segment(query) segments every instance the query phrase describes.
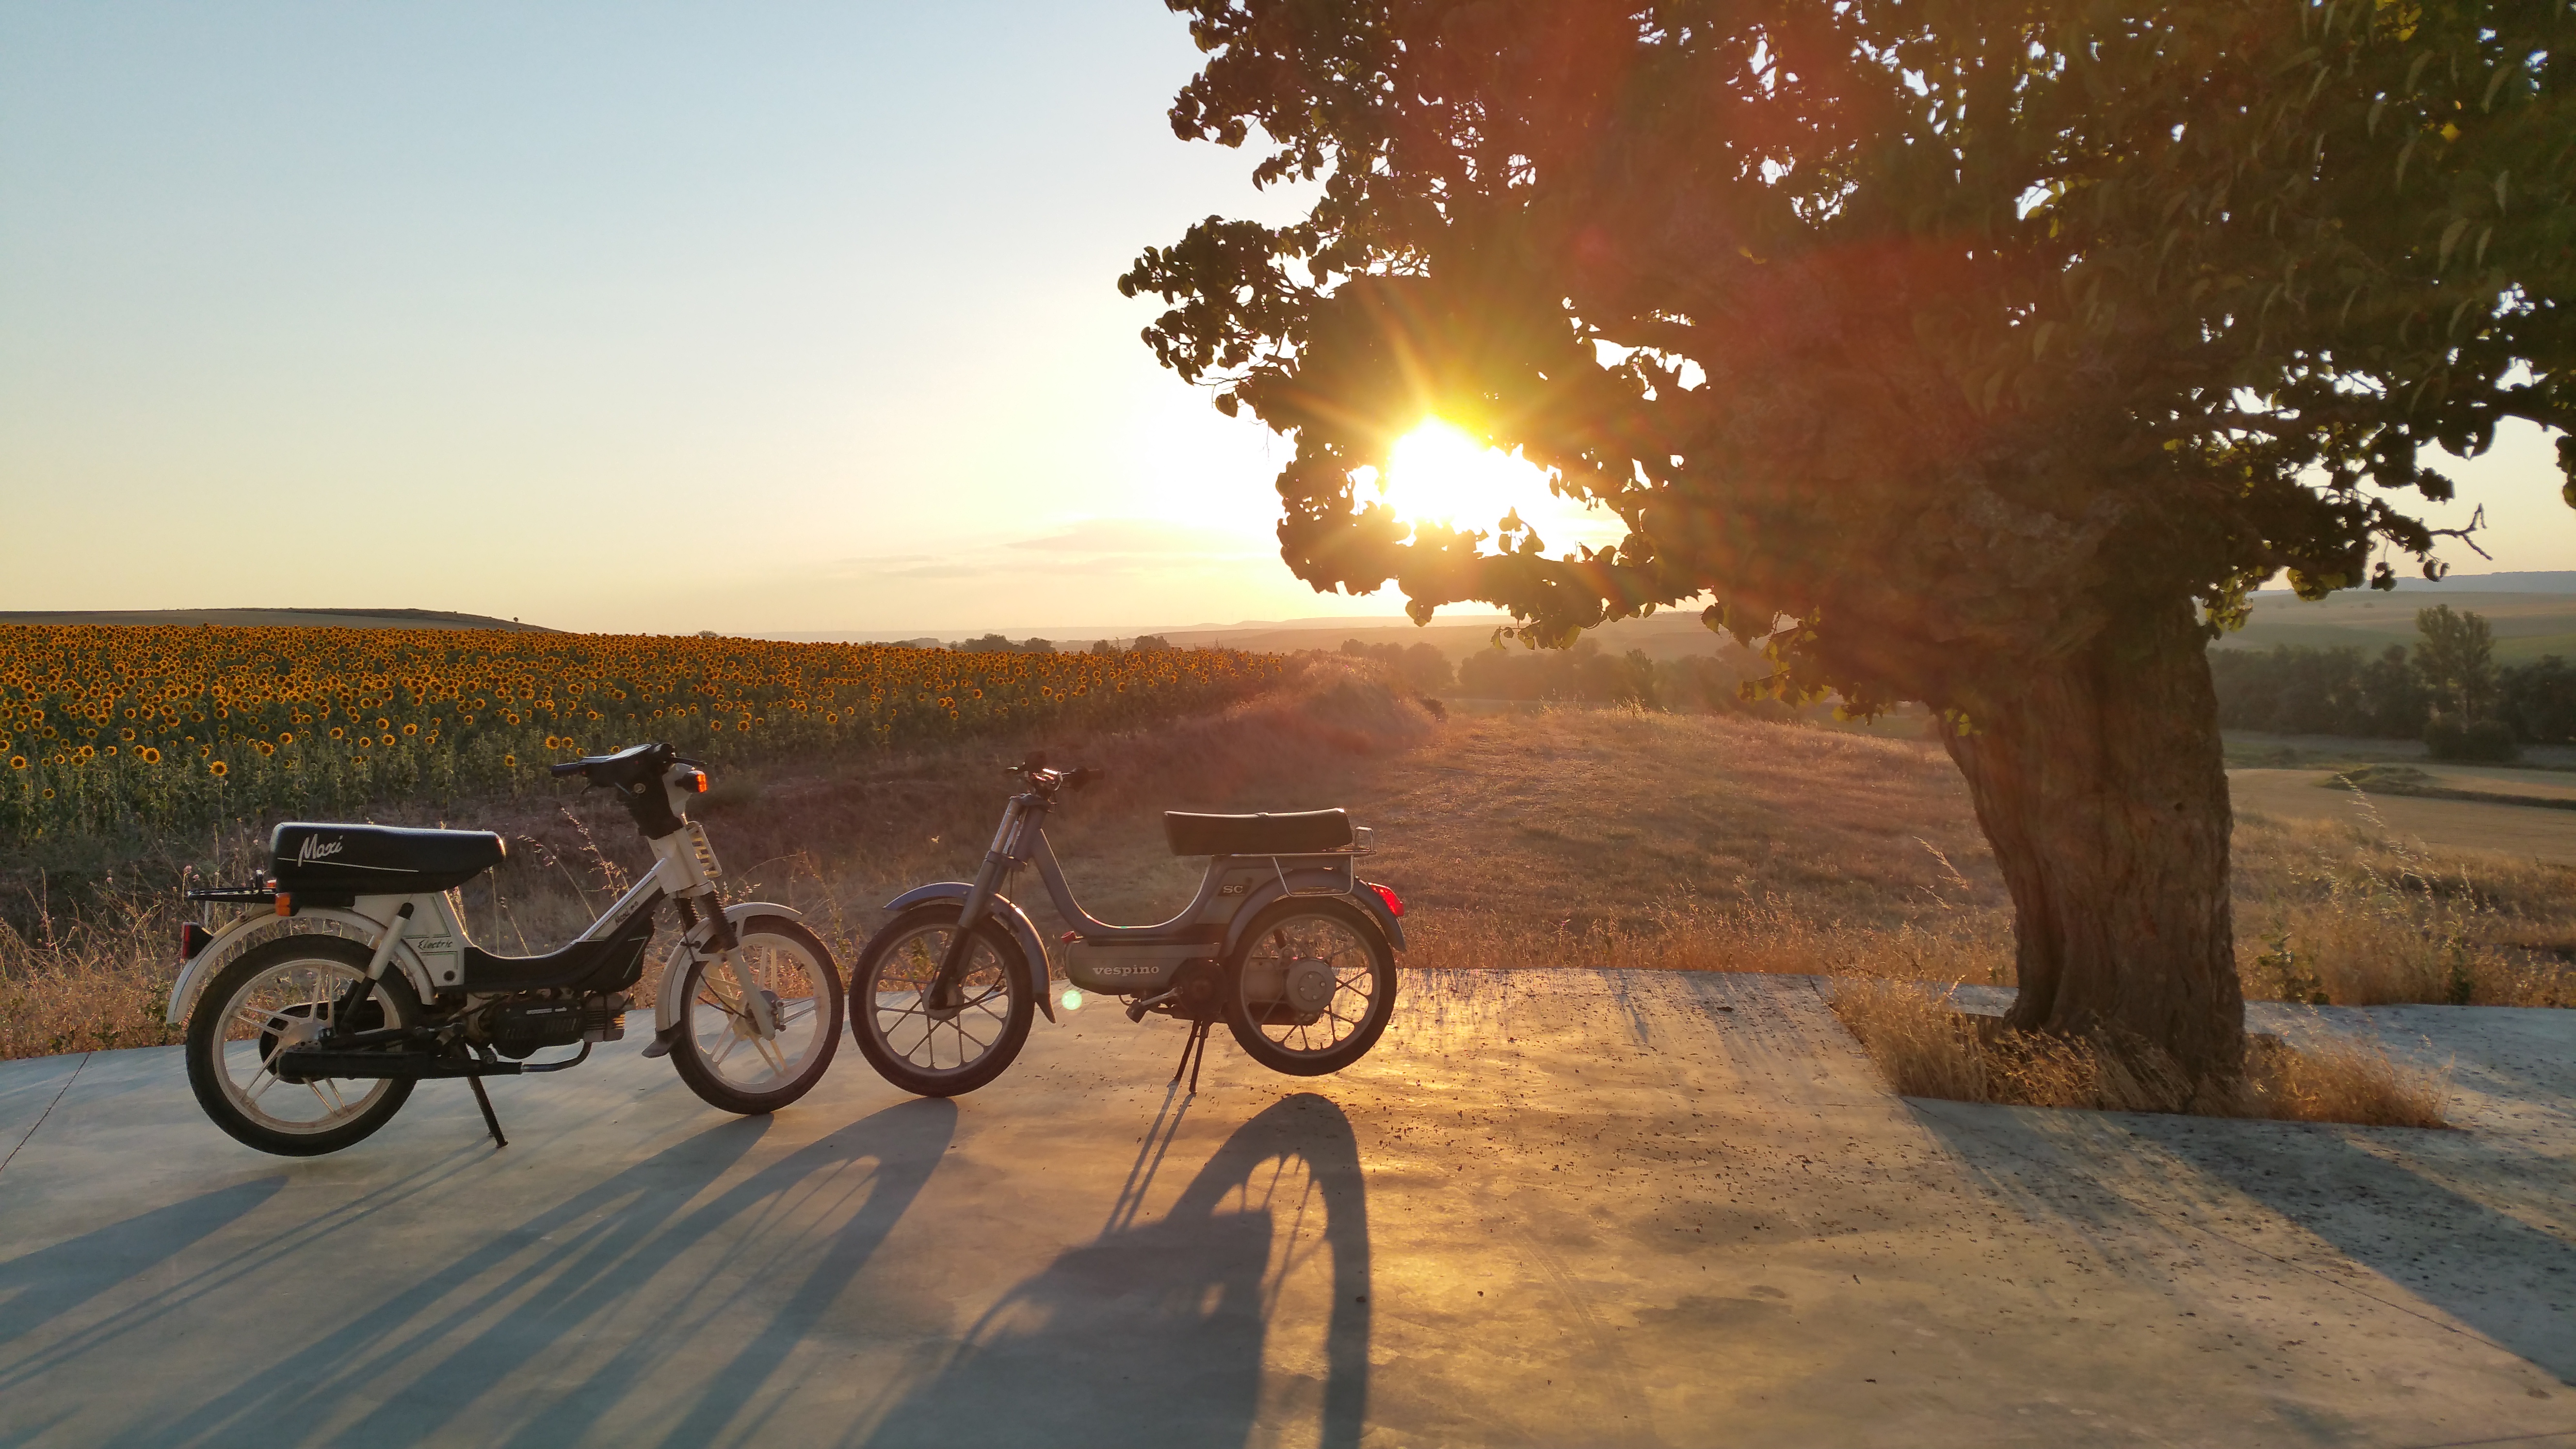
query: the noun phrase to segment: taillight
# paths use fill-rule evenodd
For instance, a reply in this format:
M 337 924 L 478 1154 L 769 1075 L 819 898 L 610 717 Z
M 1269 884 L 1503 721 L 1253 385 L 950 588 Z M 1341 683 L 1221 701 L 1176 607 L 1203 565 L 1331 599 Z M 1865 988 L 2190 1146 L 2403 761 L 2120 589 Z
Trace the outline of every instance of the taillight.
M 203 951 L 213 938 L 214 933 L 201 924 L 191 922 L 181 925 L 181 953 L 180 960 L 182 964 L 192 960 Z
M 1405 913 L 1404 904 L 1396 893 L 1389 886 L 1373 883 L 1363 883 L 1383 901 L 1391 916 L 1401 918 Z

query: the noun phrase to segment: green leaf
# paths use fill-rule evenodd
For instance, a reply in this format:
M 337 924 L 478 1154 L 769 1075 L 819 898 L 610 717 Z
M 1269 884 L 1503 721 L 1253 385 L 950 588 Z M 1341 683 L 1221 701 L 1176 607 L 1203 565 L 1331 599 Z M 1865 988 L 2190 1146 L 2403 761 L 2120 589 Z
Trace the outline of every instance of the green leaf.
M 2437 271 L 2445 269 L 2457 241 L 2470 224 L 2469 218 L 2455 218 L 2445 229 L 2441 236 L 2436 266 Z

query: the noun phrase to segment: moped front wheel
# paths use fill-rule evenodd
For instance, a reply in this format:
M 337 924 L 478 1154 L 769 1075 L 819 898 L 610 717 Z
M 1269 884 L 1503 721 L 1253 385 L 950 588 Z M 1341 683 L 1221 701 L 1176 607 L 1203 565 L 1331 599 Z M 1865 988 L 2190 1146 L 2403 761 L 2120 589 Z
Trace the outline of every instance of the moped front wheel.
M 1231 1033 L 1245 1053 L 1264 1066 L 1288 1075 L 1311 1076 L 1336 1072 L 1363 1057 L 1383 1034 L 1393 1009 L 1397 981 L 1392 953 L 1381 930 L 1358 909 L 1339 899 L 1288 898 L 1266 907 L 1248 928 L 1225 973 L 1220 1001 Z
M 287 1047 L 319 1039 L 345 989 L 363 978 L 373 952 L 356 941 L 330 936 L 289 936 L 252 949 L 224 969 L 204 988 L 191 1014 L 184 1053 L 189 1083 L 201 1107 L 219 1128 L 247 1146 L 282 1156 L 315 1156 L 349 1147 L 383 1127 L 408 1099 L 416 1082 L 383 1078 L 289 1081 L 275 1074 L 277 1059 Z M 387 970 L 345 1026 L 357 1031 L 420 1026 L 424 1013 L 408 981 L 399 971 Z
M 819 1081 L 835 1055 L 840 1038 L 843 990 L 839 971 L 824 943 L 806 928 L 782 917 L 754 916 L 739 923 L 735 965 L 722 957 L 692 958 L 683 984 L 679 1038 L 671 1054 L 680 1077 L 703 1101 L 724 1110 L 751 1116 L 777 1111 L 800 1099 Z M 744 992 L 743 975 L 765 997 L 775 1030 L 765 1035 Z
M 866 1059 L 888 1082 L 917 1095 L 949 1097 L 980 1088 L 1005 1071 L 1025 1044 L 1034 1013 L 1025 955 L 1010 935 L 989 917 L 978 923 L 971 940 L 957 1009 L 933 1010 L 928 993 L 956 929 L 961 904 L 953 899 L 925 902 L 901 913 L 869 942 L 855 968 L 849 1001 L 854 1038 Z

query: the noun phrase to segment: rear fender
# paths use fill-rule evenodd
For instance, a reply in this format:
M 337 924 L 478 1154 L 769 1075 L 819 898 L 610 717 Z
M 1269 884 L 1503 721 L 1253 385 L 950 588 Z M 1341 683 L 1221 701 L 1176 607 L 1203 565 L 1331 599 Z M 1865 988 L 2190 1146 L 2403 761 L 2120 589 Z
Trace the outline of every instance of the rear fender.
M 1229 922 L 1224 945 L 1225 958 L 1231 961 L 1253 919 L 1275 901 L 1301 896 L 1327 896 L 1355 905 L 1377 925 L 1394 950 L 1401 952 L 1407 948 L 1401 924 L 1375 892 L 1365 886 L 1346 892 L 1341 888 L 1345 878 L 1338 870 L 1286 870 L 1284 880 L 1275 878 L 1255 888 Z
M 1028 986 L 1038 1007 L 1052 1024 L 1058 1020 L 1048 990 L 1048 956 L 1042 940 L 1029 918 L 1017 905 L 997 892 L 990 897 L 987 911 L 1007 929 L 1022 951 L 1029 978 Z M 962 901 L 973 889 L 968 882 L 938 882 L 917 887 L 888 902 L 886 911 L 897 912 L 928 901 L 954 899 Z M 860 984 L 853 982 L 853 990 L 860 989 Z
M 248 915 L 222 928 L 180 971 L 165 1014 L 166 1025 L 183 1027 L 204 987 L 230 963 L 252 949 L 278 939 L 299 935 L 326 935 L 352 940 L 372 950 L 385 930 L 384 924 L 347 907 L 300 908 L 291 916 Z M 425 965 L 406 940 L 398 941 L 388 968 L 404 972 L 420 1000 L 427 1001 L 436 993 Z
M 714 928 L 713 917 L 703 917 L 681 937 L 680 948 L 672 953 L 656 998 L 656 1041 L 672 1040 L 681 1021 L 683 989 L 690 957 L 706 957 Z M 723 916 L 739 930 L 743 923 L 754 916 L 779 916 L 791 920 L 801 920 L 801 914 L 792 908 L 769 902 L 745 902 L 726 907 Z

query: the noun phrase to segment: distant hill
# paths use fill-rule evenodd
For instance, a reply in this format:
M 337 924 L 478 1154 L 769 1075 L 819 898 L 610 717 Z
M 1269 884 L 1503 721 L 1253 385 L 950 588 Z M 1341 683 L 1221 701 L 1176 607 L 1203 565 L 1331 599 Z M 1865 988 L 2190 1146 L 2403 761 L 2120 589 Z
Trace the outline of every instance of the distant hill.
M 2478 574 L 2455 573 L 2440 581 L 2401 575 L 2396 582 L 2396 590 L 2402 592 L 2576 594 L 2576 571 L 2513 571 Z M 2285 586 L 2258 591 L 2257 598 L 2295 598 L 2293 592 Z
M 415 609 L 183 609 L 177 610 L 57 611 L 0 611 L 0 625 L 222 626 L 245 627 L 337 627 L 362 629 L 481 630 L 559 632 L 540 625 L 458 612 Z
M 2254 595 L 2250 620 L 2243 630 L 2219 638 L 2213 648 L 2265 649 L 2284 644 L 2329 647 L 2353 646 L 2371 650 L 2416 642 L 2415 612 L 2441 603 L 2486 617 L 2494 633 L 2496 659 L 2505 664 L 2528 662 L 2550 653 L 2576 659 L 2576 574 L 2523 574 L 2486 575 L 2392 593 L 2363 589 L 2345 590 L 2313 603 L 2270 590 Z M 2498 579 L 2564 579 L 2572 584 L 2568 589 L 2481 590 L 2468 586 Z

